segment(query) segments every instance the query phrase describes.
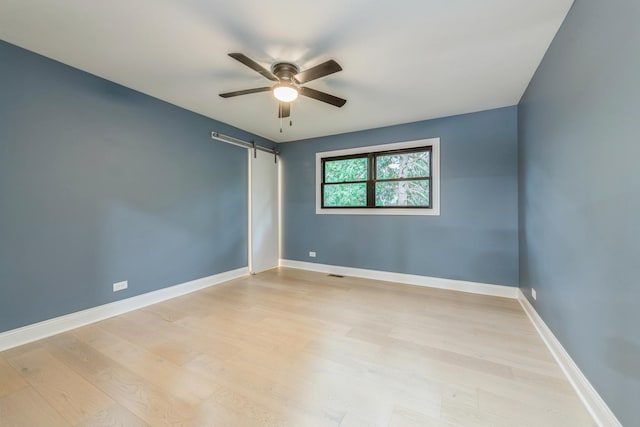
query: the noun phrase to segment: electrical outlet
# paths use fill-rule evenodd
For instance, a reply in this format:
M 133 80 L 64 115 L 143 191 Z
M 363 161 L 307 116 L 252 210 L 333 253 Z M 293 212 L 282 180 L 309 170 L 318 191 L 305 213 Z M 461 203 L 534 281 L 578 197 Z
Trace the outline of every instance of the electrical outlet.
M 309 253 L 309 257 L 315 258 L 316 256 L 316 252 L 314 251 L 310 251 Z
M 113 284 L 113 292 L 115 292 L 123 290 L 128 288 L 128 281 L 122 281 Z
M 533 299 L 536 300 L 537 300 L 537 293 L 535 289 L 533 287 L 531 291 Z

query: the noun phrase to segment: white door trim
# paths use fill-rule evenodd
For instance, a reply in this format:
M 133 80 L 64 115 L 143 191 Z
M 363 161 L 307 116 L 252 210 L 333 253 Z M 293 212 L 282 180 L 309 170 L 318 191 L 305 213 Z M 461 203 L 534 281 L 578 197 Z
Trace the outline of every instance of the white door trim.
M 249 274 L 254 274 L 252 262 L 253 262 L 252 247 L 252 157 L 254 153 L 254 149 L 247 149 L 247 165 L 248 171 L 247 175 L 248 181 L 247 180 L 248 190 L 247 196 L 248 198 L 248 226 L 247 257 Z

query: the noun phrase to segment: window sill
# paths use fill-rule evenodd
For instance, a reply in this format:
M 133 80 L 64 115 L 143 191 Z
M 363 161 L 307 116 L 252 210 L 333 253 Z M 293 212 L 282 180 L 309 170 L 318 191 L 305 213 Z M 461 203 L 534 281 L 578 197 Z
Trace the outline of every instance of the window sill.
M 409 208 L 405 209 L 401 208 L 393 209 L 361 209 L 339 208 L 326 209 L 320 208 L 316 208 L 316 214 L 321 215 L 385 215 L 408 216 L 439 216 L 440 212 L 439 209 L 421 209 Z

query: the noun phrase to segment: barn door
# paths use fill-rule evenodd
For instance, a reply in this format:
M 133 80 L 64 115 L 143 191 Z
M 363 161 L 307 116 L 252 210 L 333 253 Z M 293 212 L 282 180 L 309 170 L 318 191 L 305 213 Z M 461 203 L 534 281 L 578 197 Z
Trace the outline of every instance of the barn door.
M 279 258 L 279 210 L 278 187 L 278 167 L 274 155 L 266 152 L 249 149 L 249 215 L 249 268 L 252 275 L 278 266 Z

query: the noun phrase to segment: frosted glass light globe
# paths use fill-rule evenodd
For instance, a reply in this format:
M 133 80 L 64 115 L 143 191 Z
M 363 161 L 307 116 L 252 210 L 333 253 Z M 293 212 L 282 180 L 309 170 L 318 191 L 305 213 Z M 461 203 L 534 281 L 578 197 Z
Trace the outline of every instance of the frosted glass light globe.
M 297 88 L 292 85 L 284 83 L 280 83 L 273 87 L 273 93 L 274 97 L 280 101 L 285 102 L 291 102 L 298 98 L 299 94 Z

